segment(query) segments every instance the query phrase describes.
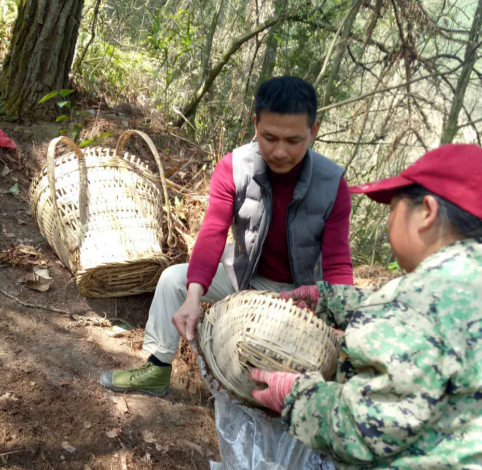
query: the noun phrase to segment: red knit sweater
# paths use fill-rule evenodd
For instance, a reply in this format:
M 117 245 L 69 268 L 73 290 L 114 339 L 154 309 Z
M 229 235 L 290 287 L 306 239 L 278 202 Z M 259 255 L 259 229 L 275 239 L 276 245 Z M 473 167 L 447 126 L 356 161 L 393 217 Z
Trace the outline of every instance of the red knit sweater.
M 193 282 L 202 284 L 206 293 L 217 270 L 225 245 L 228 231 L 232 223 L 234 212 L 234 201 L 236 192 L 233 178 L 232 153 L 226 155 L 216 166 L 210 184 L 210 195 L 208 209 L 190 260 L 187 277 L 188 285 Z M 270 280 L 285 283 L 293 283 L 289 260 L 286 227 L 286 210 L 292 200 L 294 189 L 300 174 L 302 163 L 286 174 L 277 174 L 268 170 L 273 200 L 273 211 L 270 225 L 258 266 L 258 274 Z M 353 271 L 348 238 L 351 203 L 348 185 L 342 177 L 334 205 L 325 225 L 322 240 L 322 257 L 323 279 L 333 284 L 353 285 Z

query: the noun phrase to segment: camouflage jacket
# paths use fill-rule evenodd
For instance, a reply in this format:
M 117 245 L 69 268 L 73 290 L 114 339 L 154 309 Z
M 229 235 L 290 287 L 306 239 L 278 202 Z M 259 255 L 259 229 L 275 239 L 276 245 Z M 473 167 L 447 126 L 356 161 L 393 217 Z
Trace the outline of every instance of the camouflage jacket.
M 309 373 L 298 378 L 286 400 L 283 415 L 292 434 L 306 445 L 331 455 L 338 469 L 469 469 L 482 468 L 482 240 L 468 239 L 445 247 L 427 259 L 413 272 L 390 282 L 376 293 L 347 286 L 332 286 L 326 283 L 318 283 L 322 296 L 317 309 L 319 316 L 332 326 L 345 330 L 336 382 L 324 382 L 320 373 Z

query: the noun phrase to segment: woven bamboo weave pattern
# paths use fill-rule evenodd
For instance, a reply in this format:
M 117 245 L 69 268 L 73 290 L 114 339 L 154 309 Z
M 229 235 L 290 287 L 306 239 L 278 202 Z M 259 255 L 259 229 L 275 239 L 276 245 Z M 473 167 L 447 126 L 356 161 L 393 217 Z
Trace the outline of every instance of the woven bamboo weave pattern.
M 154 290 L 162 270 L 169 265 L 163 250 L 166 241 L 162 226 L 168 226 L 168 239 L 172 240 L 170 213 L 166 184 L 160 158 L 151 140 L 146 134 L 136 131 L 126 131 L 120 138 L 116 150 L 100 147 L 91 147 L 81 150 L 69 139 L 62 137 L 53 140 L 49 147 L 47 165 L 34 180 L 30 189 L 31 212 L 41 231 L 66 267 L 75 275 L 80 293 L 88 297 L 113 297 L 138 294 Z M 136 156 L 121 152 L 126 140 L 135 133 L 144 138 L 153 152 L 160 171 L 160 181 Z M 60 143 L 67 144 L 73 151 L 55 159 L 55 150 Z
M 326 380 L 330 380 L 335 373 L 338 359 L 339 341 L 333 330 L 314 315 L 310 310 L 297 308 L 291 301 L 282 301 L 276 293 L 253 291 L 241 291 L 216 303 L 207 311 L 205 316 L 198 326 L 198 341 L 207 363 L 215 378 L 227 388 L 246 400 L 255 404 L 250 394 L 256 385 L 249 377 L 249 370 L 255 367 L 267 370 L 295 372 L 320 371 Z

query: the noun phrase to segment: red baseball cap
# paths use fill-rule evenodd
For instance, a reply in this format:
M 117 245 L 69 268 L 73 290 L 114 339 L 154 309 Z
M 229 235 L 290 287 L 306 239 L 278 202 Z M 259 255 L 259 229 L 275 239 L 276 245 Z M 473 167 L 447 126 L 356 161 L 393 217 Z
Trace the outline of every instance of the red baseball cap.
M 380 203 L 389 204 L 397 189 L 415 184 L 418 184 L 437 195 L 442 197 L 482 220 L 482 148 L 476 145 L 462 144 L 448 144 L 428 152 L 403 171 L 398 176 L 351 187 L 350 192 L 356 194 L 365 194 L 370 198 Z

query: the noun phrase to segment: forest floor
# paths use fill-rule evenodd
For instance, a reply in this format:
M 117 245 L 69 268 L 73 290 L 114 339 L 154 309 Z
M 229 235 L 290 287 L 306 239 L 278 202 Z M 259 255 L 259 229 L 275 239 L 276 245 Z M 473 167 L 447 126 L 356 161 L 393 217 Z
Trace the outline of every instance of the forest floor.
M 58 134 L 58 126 L 51 124 L 21 126 L 0 122 L 0 128 L 19 146 L 14 152 L 0 149 L 0 468 L 48 470 L 59 469 L 131 469 L 209 469 L 209 460 L 219 460 L 219 456 L 212 401 L 202 384 L 192 351 L 185 343 L 173 365 L 172 385 L 165 398 L 110 393 L 98 385 L 98 378 L 104 370 L 140 367 L 147 357 L 142 348 L 143 329 L 147 320 L 152 294 L 112 299 L 88 299 L 79 295 L 75 281 L 43 238 L 30 214 L 28 192 L 31 181 L 45 162 L 48 141 Z M 188 219 L 180 223 L 185 249 L 190 251 L 206 207 L 209 173 L 201 170 L 207 155 L 196 146 L 167 133 L 141 117 L 111 110 L 87 123 L 84 138 L 111 130 L 114 134 L 105 145 L 114 148 L 116 139 L 124 129 L 131 128 L 146 131 L 153 139 L 165 165 L 166 174 L 179 184 L 197 188 L 195 195 L 185 199 L 179 210 Z M 391 277 L 384 269 L 359 268 L 357 280 L 362 287 L 377 286 Z M 153 162 L 140 143 L 134 142 L 128 150 Z M 52 279 L 46 280 L 35 277 L 33 268 L 47 269 Z M 130 331 L 115 329 L 115 321 L 126 322 L 133 327 Z M 50 286 L 46 291 L 32 290 L 40 284 Z

